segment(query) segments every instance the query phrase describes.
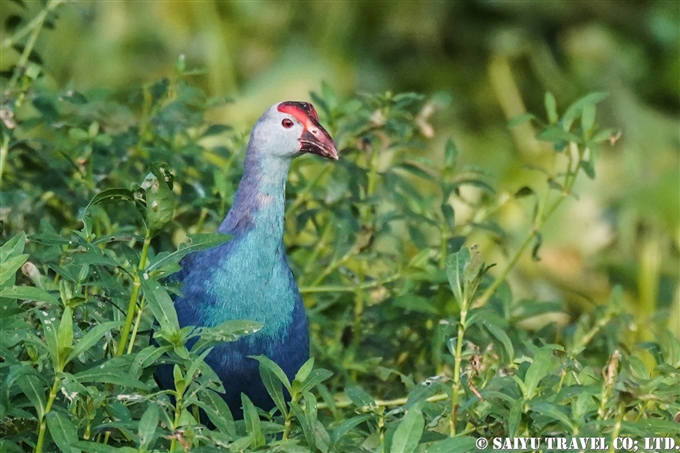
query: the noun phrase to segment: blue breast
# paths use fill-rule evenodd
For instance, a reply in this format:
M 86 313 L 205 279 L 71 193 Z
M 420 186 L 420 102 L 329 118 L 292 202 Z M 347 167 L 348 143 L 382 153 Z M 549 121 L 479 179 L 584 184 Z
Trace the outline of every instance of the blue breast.
M 175 298 L 175 306 L 181 326 L 215 326 L 229 320 L 245 319 L 261 322 L 265 326 L 259 331 L 238 340 L 217 345 L 205 359 L 223 382 L 226 393 L 221 395 L 229 406 L 235 418 L 242 418 L 241 403 L 241 392 L 245 393 L 257 407 L 268 410 L 274 405 L 259 376 L 258 362 L 248 356 L 264 354 L 278 364 L 290 379 L 309 356 L 309 333 L 303 303 L 296 283 L 288 265 L 281 236 L 272 233 L 269 222 L 261 221 L 241 225 L 232 240 L 218 247 L 189 255 L 182 261 L 182 270 L 176 277 L 184 283 L 182 289 L 183 297 Z M 161 388 L 173 388 L 171 366 L 160 366 L 155 374 Z

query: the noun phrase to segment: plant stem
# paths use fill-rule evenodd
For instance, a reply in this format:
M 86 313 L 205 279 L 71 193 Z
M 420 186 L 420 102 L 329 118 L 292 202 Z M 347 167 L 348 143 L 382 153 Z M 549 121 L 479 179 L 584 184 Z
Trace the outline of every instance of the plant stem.
M 532 230 L 516 253 L 500 274 L 495 278 L 493 282 L 485 291 L 476 302 L 477 307 L 485 305 L 501 284 L 518 261 L 526 249 L 532 242 L 538 232 L 537 230 Z
M 7 86 L 8 91 L 13 89 L 24 70 L 44 23 L 47 18 L 48 14 L 61 4 L 65 0 L 51 0 L 36 16 L 31 22 L 12 36 L 3 41 L 2 46 L 3 49 L 9 48 L 15 44 L 26 35 L 30 33 L 29 37 L 14 70 L 14 72 Z
M 461 368 L 462 356 L 462 350 L 464 341 L 465 325 L 469 304 L 467 300 L 464 300 L 462 306 L 456 340 L 456 352 L 454 360 L 454 371 L 452 389 L 450 424 L 450 437 L 454 437 L 456 433 L 456 424 L 460 387 Z
M 531 231 L 514 256 L 492 283 L 476 301 L 476 306 L 481 306 L 485 305 L 507 276 L 527 248 L 535 239 L 539 233 L 542 226 L 551 216 L 567 196 L 571 194 L 583 156 L 583 152 L 577 147 L 575 151 L 579 155 L 576 164 L 572 169 L 572 159 L 570 154 L 564 181 L 564 186 L 562 191 L 559 196 L 547 210 L 538 213 Z M 572 147 L 577 145 L 572 142 Z M 547 200 L 543 205 L 547 205 Z
M 607 311 L 603 317 L 597 321 L 597 322 L 588 332 L 583 335 L 575 345 L 573 345 L 571 350 L 569 353 L 570 357 L 574 357 L 580 352 L 582 348 L 586 346 L 599 331 L 610 322 L 613 316 L 613 312 Z
M 380 286 L 396 280 L 401 276 L 401 272 L 396 272 L 395 274 L 382 280 L 378 280 L 367 282 L 354 286 L 334 285 L 314 286 L 300 287 L 300 293 L 305 294 L 309 293 L 330 292 L 354 292 L 358 290 L 368 289 Z
M 327 222 L 321 235 L 307 261 L 303 267 L 302 276 L 310 275 L 312 267 L 316 262 L 319 255 L 321 251 L 326 245 L 326 243 L 331 236 L 332 228 L 332 222 Z
M 322 169 L 322 170 L 318 172 L 316 176 L 308 182 L 308 184 L 300 191 L 295 199 L 289 206 L 286 210 L 286 213 L 295 212 L 302 203 L 306 201 L 306 196 L 313 187 L 316 186 L 325 173 L 332 167 L 327 165 Z
M 0 147 L 0 190 L 2 187 L 2 177 L 4 173 L 4 169 L 9 150 L 9 145 L 10 135 L 6 133 L 3 137 L 2 144 Z
M 621 403 L 617 406 L 618 412 L 610 440 L 610 447 L 607 453 L 613 453 L 617 450 L 614 449 L 615 441 L 619 436 L 619 435 L 626 410 L 624 403 Z
M 386 432 L 385 423 L 385 419 L 384 410 L 379 411 L 378 423 L 378 427 L 381 450 L 379 451 L 386 451 L 385 446 L 385 430 Z
M 312 286 L 316 286 L 326 277 L 335 270 L 342 265 L 354 255 L 358 247 L 356 243 L 341 257 L 341 258 L 330 263 L 318 277 L 313 281 Z
M 128 347 L 127 354 L 131 354 L 139 327 L 145 304 L 145 298 L 143 294 L 140 303 L 138 311 L 137 309 L 137 314 L 134 325 L 131 338 Z
M 57 394 L 59 387 L 59 379 L 57 374 L 55 370 L 55 375 L 53 384 L 46 405 L 45 410 L 40 419 L 38 438 L 34 452 L 35 453 L 42 453 L 44 442 L 44 438 L 46 430 L 46 422 L 45 418 L 50 411 Z
M 176 397 L 176 401 L 174 418 L 173 425 L 173 434 L 177 430 L 179 423 L 181 415 L 181 411 L 183 395 L 177 392 Z M 177 436 L 173 435 L 170 448 L 170 452 L 174 452 L 177 442 Z
M 448 237 L 450 236 L 450 231 L 447 224 L 445 219 L 442 219 L 440 227 L 440 260 L 439 264 L 440 268 L 444 269 L 446 265 L 447 251 L 448 247 L 447 246 Z
M 357 289 L 355 293 L 355 297 L 354 312 L 354 317 L 352 329 L 353 333 L 352 338 L 352 344 L 355 350 L 359 349 L 362 338 L 362 334 L 363 328 L 362 317 L 364 309 L 364 294 L 362 290 Z
M 2 41 L 1 48 L 6 50 L 15 44 L 33 30 L 34 34 L 36 29 L 40 30 L 46 18 L 48 13 L 55 9 L 60 4 L 65 0 L 52 0 L 42 11 L 27 24 L 11 36 Z
M 282 436 L 282 440 L 287 440 L 288 437 L 290 432 L 292 419 L 292 410 L 288 410 L 288 411 L 285 415 L 284 430 Z
M 379 151 L 377 147 L 373 146 L 372 145 L 368 165 L 369 165 L 366 189 L 363 197 L 363 201 L 368 200 L 374 194 L 378 180 L 377 176 L 378 176 Z M 367 204 L 359 208 L 360 225 L 369 225 L 373 223 L 371 220 L 373 207 Z
M 375 400 L 375 406 L 380 407 L 389 407 L 402 406 L 406 404 L 408 400 L 408 397 L 402 397 L 389 400 Z M 428 402 L 438 402 L 443 401 L 449 398 L 448 393 L 440 393 L 430 397 L 425 400 Z M 351 400 L 347 399 L 335 403 L 335 408 L 346 408 L 351 406 L 354 404 Z M 317 409 L 327 409 L 328 405 L 322 402 L 317 405 Z
M 137 305 L 137 300 L 141 284 L 140 274 L 145 268 L 151 238 L 148 231 L 147 232 L 143 246 L 138 269 L 134 276 L 130 300 L 129 301 L 128 308 L 124 325 L 120 335 L 121 335 L 115 355 L 118 356 L 122 355 L 125 350 L 130 332 L 133 320 L 135 316 Z

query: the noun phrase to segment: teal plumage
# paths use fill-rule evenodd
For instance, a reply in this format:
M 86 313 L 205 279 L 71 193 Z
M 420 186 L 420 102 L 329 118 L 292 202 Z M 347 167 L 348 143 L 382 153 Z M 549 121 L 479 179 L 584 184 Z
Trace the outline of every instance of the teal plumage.
M 233 206 L 217 231 L 234 236 L 229 242 L 217 247 L 188 255 L 181 262 L 182 270 L 174 277 L 183 283 L 181 296 L 174 301 L 181 326 L 215 326 L 229 320 L 238 319 L 254 320 L 263 323 L 262 330 L 233 342 L 217 345 L 205 359 L 221 379 L 226 389 L 223 397 L 236 418 L 241 418 L 241 391 L 258 406 L 266 410 L 274 406 L 259 376 L 258 362 L 248 356 L 264 354 L 278 364 L 291 379 L 309 355 L 309 338 L 307 321 L 300 293 L 287 261 L 283 240 L 286 179 L 292 159 L 306 151 L 332 159 L 338 159 L 337 151 L 330 136 L 319 123 L 312 105 L 301 102 L 284 102 L 275 105 L 266 111 L 254 127 L 247 149 L 243 176 L 236 193 Z M 155 376 L 161 388 L 173 388 L 172 369 L 165 364 L 157 369 Z

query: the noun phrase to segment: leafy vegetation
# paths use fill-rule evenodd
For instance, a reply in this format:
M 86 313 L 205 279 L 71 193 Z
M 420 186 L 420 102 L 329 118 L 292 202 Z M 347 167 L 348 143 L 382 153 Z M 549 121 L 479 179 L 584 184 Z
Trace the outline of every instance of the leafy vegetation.
M 545 94 L 543 113 L 521 115 L 510 121 L 510 128 L 536 127 L 536 138 L 550 146 L 549 152 L 529 163 L 539 178 L 518 190 L 497 189 L 487 170 L 465 164 L 454 139 L 433 153 L 433 130 L 428 118 L 441 99 L 413 93 L 385 93 L 345 99 L 325 84 L 311 96 L 322 121 L 341 148 L 341 159 L 334 165 L 309 157 L 294 160 L 287 189 L 286 247 L 310 317 L 313 356 L 291 382 L 267 357 L 255 357 L 277 408 L 266 414 L 243 397 L 244 421 L 234 421 L 218 394 L 222 385 L 202 360 L 215 343 L 234 340 L 261 327 L 245 319 L 211 328 L 180 330 L 170 297 L 180 289 L 164 282 L 184 255 L 230 239 L 211 233 L 232 203 L 247 137 L 231 126 L 208 121 L 211 110 L 225 102 L 195 86 L 183 58 L 177 60 L 174 75 L 128 89 L 79 92 L 48 84 L 32 45 L 61 2 L 51 0 L 34 20 L 17 30 L 13 44 L 27 37 L 16 66 L 3 82 L 1 167 L 3 243 L 0 253 L 0 357 L 0 450 L 5 451 L 198 451 L 444 452 L 473 450 L 479 437 L 605 437 L 680 437 L 680 341 L 664 324 L 650 326 L 653 337 L 640 339 L 628 332 L 646 327 L 626 303 L 626 287 L 616 285 L 605 301 L 572 314 L 563 299 L 547 297 L 523 298 L 508 280 L 524 255 L 540 261 L 545 225 L 564 204 L 579 203 L 574 187 L 578 179 L 595 179 L 599 149 L 616 143 L 620 132 L 600 127 L 595 110 L 608 96 L 598 92 L 583 96 L 564 109 L 551 93 Z M 174 364 L 175 391 L 160 391 L 151 377 L 155 366 L 161 362 Z M 501 215 L 512 205 L 532 221 L 524 229 L 506 227 Z M 198 423 L 201 410 L 214 426 Z M 496 265 L 495 249 L 507 254 Z M 283 388 L 293 397 L 289 404 L 284 403 Z

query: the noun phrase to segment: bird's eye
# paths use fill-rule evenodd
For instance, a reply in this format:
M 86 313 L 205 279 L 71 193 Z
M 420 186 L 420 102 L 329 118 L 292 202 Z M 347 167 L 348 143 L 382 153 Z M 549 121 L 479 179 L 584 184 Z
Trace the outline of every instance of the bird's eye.
M 294 124 L 292 120 L 288 118 L 286 118 L 282 120 L 282 126 L 286 128 L 291 128 L 293 125 Z

